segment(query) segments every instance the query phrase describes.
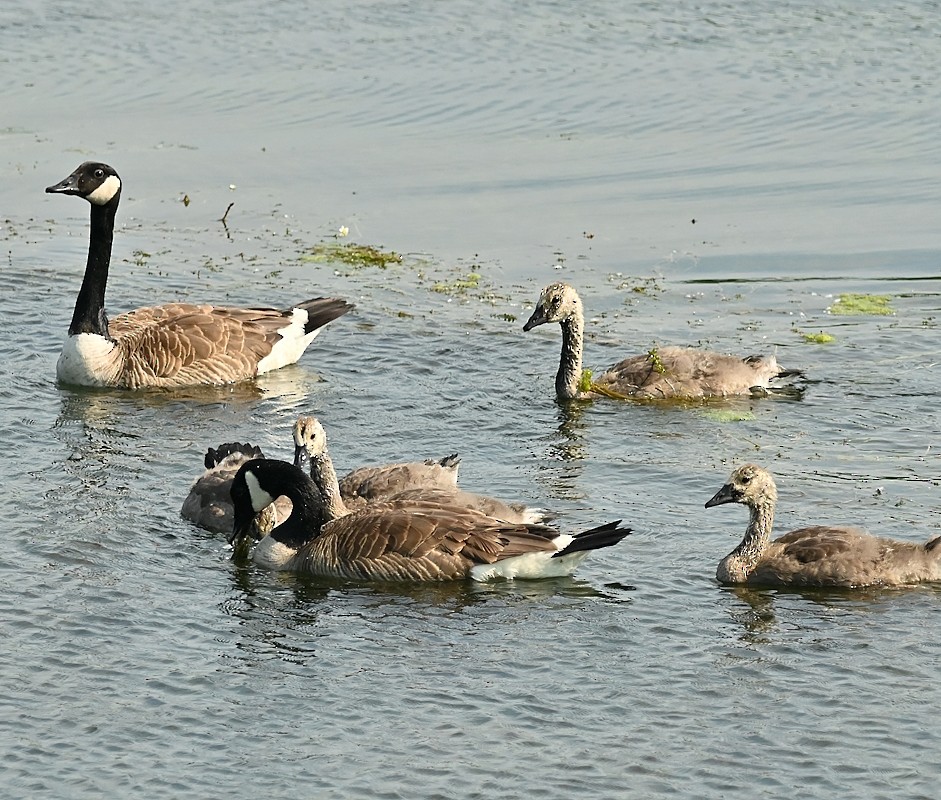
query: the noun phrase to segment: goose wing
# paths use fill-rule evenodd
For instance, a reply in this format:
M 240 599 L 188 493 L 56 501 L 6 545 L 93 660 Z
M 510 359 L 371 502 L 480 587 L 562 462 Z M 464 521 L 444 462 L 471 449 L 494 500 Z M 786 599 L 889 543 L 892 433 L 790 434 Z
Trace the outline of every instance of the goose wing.
M 651 399 L 674 398 L 695 398 L 747 394 L 752 387 L 763 386 L 783 372 L 773 356 L 744 358 L 695 348 L 673 347 L 653 348 L 646 354 L 628 358 L 616 364 L 595 379 L 595 384 L 626 396 Z
M 474 565 L 490 563 L 519 554 L 538 551 L 553 552 L 557 549 L 552 540 L 559 535 L 555 529 L 538 525 L 510 525 L 463 507 L 424 502 L 391 501 L 372 505 L 325 525 L 320 534 L 298 556 L 304 560 L 299 569 L 321 574 L 358 579 L 414 580 L 423 581 L 463 579 Z

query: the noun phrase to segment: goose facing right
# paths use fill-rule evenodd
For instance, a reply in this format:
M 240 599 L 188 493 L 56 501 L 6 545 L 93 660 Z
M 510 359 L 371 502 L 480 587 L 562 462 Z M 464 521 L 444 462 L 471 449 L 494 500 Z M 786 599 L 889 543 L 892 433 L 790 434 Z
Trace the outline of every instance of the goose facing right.
M 623 399 L 655 400 L 664 399 L 694 399 L 754 394 L 776 390 L 772 383 L 778 379 L 799 375 L 800 371 L 786 370 L 778 364 L 775 355 L 739 357 L 691 347 L 658 347 L 645 354 L 627 358 L 612 366 L 602 374 L 583 384 L 582 357 L 584 338 L 584 314 L 581 300 L 575 288 L 565 283 L 554 283 L 545 287 L 532 314 L 522 329 L 528 331 L 539 325 L 556 322 L 562 327 L 562 347 L 560 364 L 555 383 L 557 397 L 561 400 L 584 399 L 601 396 Z
M 315 576 L 360 580 L 430 582 L 457 580 L 531 579 L 569 575 L 592 550 L 615 545 L 631 532 L 617 521 L 571 536 L 544 525 L 508 524 L 462 506 L 392 500 L 376 503 L 328 522 L 318 485 L 301 469 L 286 462 L 262 459 L 244 463 L 231 484 L 235 518 L 232 540 L 235 544 L 251 535 L 251 520 L 280 494 L 292 500 L 292 515 L 255 546 L 252 559 L 266 568 L 298 572 Z
M 722 584 L 780 587 L 834 587 L 845 588 L 902 585 L 941 580 L 941 535 L 922 545 L 874 536 L 858 528 L 845 526 L 813 526 L 792 531 L 771 542 L 771 535 L 777 492 L 774 480 L 768 471 L 754 464 L 746 464 L 734 470 L 728 482 L 705 504 L 706 508 L 728 503 L 739 503 L 749 507 L 750 519 L 742 543 L 719 563 L 716 578 Z
M 218 307 L 206 304 L 176 303 L 140 308 L 109 320 L 104 307 L 116 215 L 122 188 L 121 179 L 111 166 L 98 162 L 85 162 L 60 182 L 46 188 L 46 192 L 80 197 L 90 203 L 90 236 L 86 268 L 66 340 L 57 363 L 57 378 L 65 384 L 136 389 L 150 387 L 174 388 L 242 381 L 296 362 L 323 326 L 354 308 L 349 302 L 333 298 L 317 298 L 298 303 L 292 309 Z

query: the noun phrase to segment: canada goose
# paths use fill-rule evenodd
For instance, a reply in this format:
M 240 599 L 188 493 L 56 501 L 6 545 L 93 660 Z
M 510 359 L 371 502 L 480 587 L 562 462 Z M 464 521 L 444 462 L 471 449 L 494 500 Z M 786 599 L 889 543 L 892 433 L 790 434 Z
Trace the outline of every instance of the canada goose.
M 232 480 L 240 467 L 249 460 L 264 457 L 261 448 L 247 443 L 232 442 L 223 444 L 216 448 L 209 448 L 204 458 L 205 472 L 194 481 L 181 509 L 181 516 L 202 528 L 214 532 L 231 532 L 233 523 L 233 510 L 230 490 Z M 257 521 L 259 537 L 267 533 L 279 521 L 287 518 L 291 511 L 290 501 L 282 497 L 260 514 Z
M 614 365 L 601 375 L 583 381 L 582 364 L 584 317 L 582 303 L 575 289 L 566 283 L 552 283 L 543 290 L 536 307 L 523 329 L 528 331 L 541 324 L 558 322 L 562 330 L 561 362 L 556 378 L 556 394 L 560 400 L 585 399 L 601 395 L 621 399 L 688 399 L 749 394 L 771 389 L 771 381 L 801 373 L 780 368 L 774 355 L 740 357 L 687 347 L 658 347 L 645 354 L 628 358 Z
M 508 503 L 493 497 L 459 490 L 456 485 L 456 465 L 453 473 L 447 472 L 443 479 L 442 472 L 434 463 L 393 465 L 377 468 L 376 479 L 355 495 L 344 491 L 344 484 L 354 485 L 349 476 L 338 482 L 332 460 L 327 450 L 327 440 L 324 428 L 317 418 L 301 416 L 295 423 L 293 430 L 295 446 L 295 465 L 307 467 L 322 493 L 331 519 L 375 501 L 391 499 L 452 503 L 474 509 L 505 522 L 526 524 L 546 521 L 543 512 L 520 503 Z M 445 460 L 457 459 L 454 455 Z
M 792 531 L 774 541 L 770 540 L 777 494 L 775 483 L 769 471 L 753 464 L 745 464 L 734 471 L 728 482 L 705 504 L 706 508 L 727 503 L 741 503 L 749 508 L 750 520 L 741 544 L 719 563 L 716 577 L 721 583 L 766 586 L 817 587 L 854 587 L 899 585 L 941 580 L 941 536 L 921 545 L 874 536 L 858 528 L 843 526 L 813 526 Z
M 68 337 L 57 362 L 57 376 L 61 382 L 89 386 L 107 386 L 134 389 L 145 387 L 179 387 L 204 384 L 224 384 L 248 379 L 297 361 L 322 326 L 353 309 L 352 305 L 340 299 L 319 298 L 305 301 L 286 311 L 267 308 L 252 309 L 176 303 L 138 309 L 108 320 L 104 307 L 116 212 L 123 184 L 114 169 L 103 163 L 85 162 L 64 180 L 47 188 L 45 192 L 79 196 L 91 205 L 90 243 L 84 280 L 77 299 Z
M 281 494 L 291 498 L 293 509 L 290 517 L 254 546 L 253 561 L 267 568 L 305 573 L 316 576 L 364 580 L 401 581 L 489 580 L 501 578 L 539 578 L 569 575 L 591 550 L 614 545 L 631 532 L 617 521 L 571 536 L 544 525 L 508 524 L 462 506 L 394 500 L 375 503 L 328 522 L 323 499 L 314 481 L 301 469 L 287 462 L 259 459 L 243 464 L 231 485 L 235 516 L 231 541 L 236 545 L 250 535 L 251 519 Z

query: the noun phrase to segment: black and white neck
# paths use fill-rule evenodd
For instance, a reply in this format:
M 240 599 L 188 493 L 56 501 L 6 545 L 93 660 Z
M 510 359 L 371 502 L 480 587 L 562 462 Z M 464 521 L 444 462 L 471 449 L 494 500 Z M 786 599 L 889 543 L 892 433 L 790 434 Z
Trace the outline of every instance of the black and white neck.
M 292 501 L 292 512 L 284 522 L 272 529 L 269 536 L 280 543 L 292 549 L 297 550 L 317 535 L 325 521 L 324 502 L 315 483 L 302 469 L 286 462 L 270 459 L 255 459 L 242 466 L 233 482 L 232 493 L 235 517 L 235 536 L 244 527 L 245 518 L 254 516 L 283 495 Z
M 96 334 L 110 340 L 104 304 L 112 247 L 116 212 L 120 201 L 121 181 L 115 170 L 106 164 L 98 162 L 85 162 L 66 178 L 55 185 L 46 188 L 45 192 L 78 196 L 88 201 L 91 207 L 89 249 L 84 279 L 78 296 L 68 334 L 74 336 L 84 333 Z

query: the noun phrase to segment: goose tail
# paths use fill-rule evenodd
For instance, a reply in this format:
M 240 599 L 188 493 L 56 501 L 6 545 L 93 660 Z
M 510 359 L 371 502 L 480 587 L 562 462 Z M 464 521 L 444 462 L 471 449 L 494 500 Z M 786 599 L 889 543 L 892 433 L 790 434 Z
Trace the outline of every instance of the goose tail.
M 204 464 L 206 469 L 212 469 L 219 465 L 229 457 L 235 454 L 240 454 L 244 456 L 246 460 L 264 457 L 261 448 L 248 443 L 230 442 L 219 445 L 217 448 L 208 448 L 204 458 Z
M 564 548 L 553 554 L 552 558 L 559 558 L 579 552 L 585 552 L 615 545 L 632 533 L 632 529 L 628 527 L 621 527 L 621 519 L 577 534 L 573 538 Z

